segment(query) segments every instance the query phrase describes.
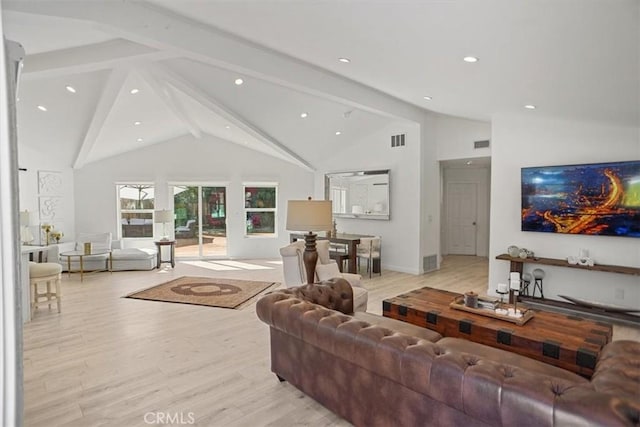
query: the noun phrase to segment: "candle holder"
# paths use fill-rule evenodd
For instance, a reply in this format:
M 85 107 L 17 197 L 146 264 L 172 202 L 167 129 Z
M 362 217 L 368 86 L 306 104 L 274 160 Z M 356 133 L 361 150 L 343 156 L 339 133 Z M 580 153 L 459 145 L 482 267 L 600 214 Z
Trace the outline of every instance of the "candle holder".
M 41 228 L 44 232 L 46 237 L 46 245 L 47 247 L 50 243 L 50 234 L 53 228 L 53 225 L 49 224 L 43 224 L 42 223 Z
M 496 292 L 496 293 L 500 294 L 500 307 L 502 308 L 504 305 L 504 296 L 508 294 L 509 294 L 509 289 L 500 291 L 502 290 L 497 289 Z
M 61 231 L 54 230 L 49 233 L 49 236 L 55 240 L 56 244 L 59 244 L 60 240 L 64 235 Z

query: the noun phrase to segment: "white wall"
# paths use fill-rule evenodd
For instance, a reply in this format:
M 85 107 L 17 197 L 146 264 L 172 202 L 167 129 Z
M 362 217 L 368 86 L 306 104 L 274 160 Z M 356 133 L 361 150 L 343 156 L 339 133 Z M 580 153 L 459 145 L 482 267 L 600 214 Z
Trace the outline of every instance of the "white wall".
M 434 136 L 437 146 L 437 160 L 465 159 L 468 158 L 487 157 L 491 156 L 491 146 L 488 148 L 474 149 L 474 141 L 491 139 L 491 123 L 472 120 L 438 114 L 434 116 Z
M 449 253 L 449 249 L 447 245 L 447 228 L 446 189 L 448 183 L 474 183 L 477 185 L 476 222 L 476 255 L 484 257 L 488 256 L 489 252 L 489 241 L 490 187 L 489 183 L 490 175 L 490 168 L 448 168 L 443 171 L 444 180 L 443 187 L 445 190 L 443 204 L 443 217 L 441 220 L 443 230 L 442 247 L 443 256 Z
M 59 171 L 62 175 L 62 184 L 60 196 L 61 202 L 60 216 L 52 221 L 45 221 L 53 224 L 56 229 L 64 233 L 63 241 L 73 241 L 74 237 L 75 212 L 74 205 L 74 174 L 66 158 L 60 155 L 55 151 L 45 153 L 41 150 L 35 149 L 23 143 L 18 134 L 18 155 L 20 167 L 28 170 L 19 172 L 19 184 L 20 210 L 28 210 L 31 215 L 31 224 L 30 228 L 35 238 L 34 243 L 41 243 L 40 238 L 43 238 L 39 225 L 39 206 L 38 171 Z
M 440 167 L 437 156 L 437 140 L 435 136 L 437 115 L 431 113 L 426 115 L 421 123 L 421 139 L 420 168 L 421 166 L 419 185 L 421 200 L 420 236 L 421 251 L 419 259 L 420 271 L 424 273 L 424 265 L 423 261 L 424 257 L 436 256 L 437 268 L 440 268 L 441 256 L 441 235 L 440 231 L 441 225 L 441 180 Z
M 446 213 L 444 208 L 446 193 L 446 179 L 444 171 L 433 166 L 433 155 L 437 161 L 489 157 L 491 153 L 491 147 L 478 149 L 474 149 L 474 141 L 491 139 L 491 123 L 438 114 L 432 114 L 427 130 L 430 141 L 429 148 L 433 154 L 430 159 L 431 163 L 427 170 L 433 171 L 429 182 L 434 180 L 439 183 L 437 200 L 438 212 L 440 219 L 438 231 L 441 244 L 440 251 L 444 254 L 449 253 L 446 244 Z M 477 170 L 471 173 L 454 172 L 454 182 L 475 182 L 479 188 L 478 201 L 478 229 L 476 247 L 477 256 L 487 256 L 488 252 L 489 230 L 489 202 L 490 184 L 488 170 L 484 169 L 484 173 Z M 437 171 L 437 175 L 432 174 Z
M 341 218 L 336 219 L 338 232 L 342 232 L 371 235 L 380 235 L 382 239 L 382 268 L 416 274 L 422 272 L 419 260 L 420 248 L 420 158 L 421 146 L 420 125 L 412 123 L 397 123 L 357 141 L 348 141 L 348 147 L 338 153 L 328 153 L 327 159 L 319 159 L 317 165 L 315 198 L 324 198 L 324 173 L 360 170 L 390 169 L 390 221 Z M 406 146 L 391 148 L 391 135 L 406 133 Z
M 553 258 L 565 258 L 570 255 L 577 255 L 580 248 L 588 248 L 596 263 L 640 267 L 640 240 L 636 238 L 521 232 L 520 171 L 521 167 L 619 161 L 640 159 L 640 129 L 615 127 L 587 123 L 533 118 L 520 115 L 497 115 L 492 122 L 492 174 L 489 290 L 495 289 L 497 283 L 506 281 L 509 270 L 509 262 L 495 260 L 495 256 L 506 252 L 508 246 L 513 244 L 533 250 L 537 256 Z M 559 293 L 591 300 L 636 307 L 640 306 L 640 288 L 637 277 L 623 274 L 583 271 L 558 267 L 526 265 L 525 272 L 540 266 L 547 274 L 544 283 L 545 297 L 556 299 Z M 624 293 L 624 298 L 616 298 L 616 291 Z
M 117 230 L 115 182 L 154 182 L 158 190 L 155 207 L 160 208 L 170 206 L 166 187 L 169 182 L 209 183 L 214 182 L 228 182 L 227 193 L 227 216 L 228 256 L 233 257 L 256 257 L 279 258 L 278 248 L 288 244 L 288 234 L 285 230 L 287 200 L 305 198 L 313 193 L 313 174 L 291 164 L 210 136 L 197 140 L 190 135 L 87 165 L 76 171 L 76 231 L 111 231 L 115 235 Z M 244 211 L 243 182 L 278 182 L 278 236 L 274 238 L 245 238 L 244 233 Z

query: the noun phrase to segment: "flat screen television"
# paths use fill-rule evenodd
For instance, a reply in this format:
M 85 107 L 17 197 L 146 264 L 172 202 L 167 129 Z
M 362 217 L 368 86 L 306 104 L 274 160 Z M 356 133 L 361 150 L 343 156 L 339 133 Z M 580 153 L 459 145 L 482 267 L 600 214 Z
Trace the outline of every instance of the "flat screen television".
M 640 161 L 626 161 L 622 162 L 521 168 L 521 217 L 522 231 L 531 231 L 555 233 L 640 237 Z

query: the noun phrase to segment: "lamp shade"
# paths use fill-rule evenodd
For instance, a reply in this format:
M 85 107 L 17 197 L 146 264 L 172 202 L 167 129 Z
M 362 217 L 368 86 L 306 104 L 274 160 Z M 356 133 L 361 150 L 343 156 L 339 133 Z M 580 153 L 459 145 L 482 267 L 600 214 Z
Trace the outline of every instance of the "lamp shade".
M 332 226 L 332 202 L 324 200 L 289 200 L 287 207 L 287 220 L 286 229 L 292 231 L 323 231 L 330 230 Z
M 162 209 L 164 210 L 156 210 L 154 216 L 154 222 L 157 223 L 168 223 L 173 221 L 173 213 L 172 211 L 167 209 Z

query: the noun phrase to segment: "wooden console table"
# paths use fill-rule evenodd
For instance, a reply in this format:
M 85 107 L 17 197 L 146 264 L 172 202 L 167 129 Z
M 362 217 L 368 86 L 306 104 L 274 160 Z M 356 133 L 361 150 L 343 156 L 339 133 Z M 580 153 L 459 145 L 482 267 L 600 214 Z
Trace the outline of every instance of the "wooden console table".
M 581 270 L 598 271 L 625 274 L 636 275 L 640 275 L 640 268 L 624 266 L 597 264 L 593 266 L 585 266 L 577 264 L 570 264 L 566 261 L 568 260 L 560 259 L 536 257 L 526 258 L 512 257 L 507 254 L 501 254 L 496 257 L 496 259 L 510 261 L 510 271 L 522 274 L 523 270 L 523 264 L 540 264 L 554 266 L 581 269 Z
M 519 272 L 522 277 L 524 264 L 537 264 L 591 271 L 596 271 L 640 276 L 640 268 L 625 266 L 598 264 L 591 266 L 585 266 L 577 264 L 569 264 L 566 260 L 560 259 L 536 257 L 526 258 L 512 257 L 507 254 L 500 254 L 495 259 L 510 261 L 510 272 Z M 569 303 L 541 298 L 521 297 L 519 298 L 531 302 L 535 301 L 539 305 L 556 307 L 588 314 L 594 314 L 612 319 L 620 320 L 629 323 L 638 324 L 638 316 L 631 315 L 624 313 L 608 313 L 603 310 L 590 308 Z M 509 298 L 509 302 L 513 304 L 515 297 L 513 291 L 510 291 Z

